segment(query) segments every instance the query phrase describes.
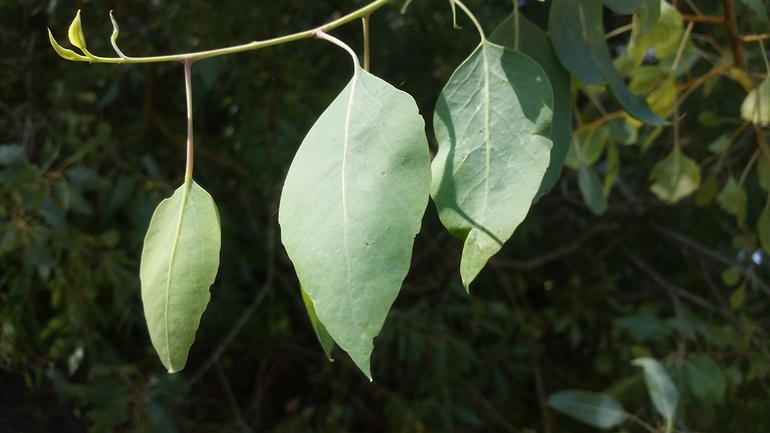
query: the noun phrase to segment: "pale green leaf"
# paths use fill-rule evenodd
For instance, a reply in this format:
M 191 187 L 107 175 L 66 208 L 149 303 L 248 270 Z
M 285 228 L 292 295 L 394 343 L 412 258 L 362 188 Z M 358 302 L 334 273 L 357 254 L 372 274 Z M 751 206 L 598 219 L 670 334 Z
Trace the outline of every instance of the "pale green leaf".
M 519 51 L 531 58 L 543 68 L 552 87 L 554 103 L 552 124 L 550 137 L 553 143 L 549 164 L 535 200 L 550 190 L 559 179 L 564 161 L 569 149 L 572 136 L 572 116 L 570 80 L 570 75 L 563 67 L 553 51 L 549 37 L 544 31 L 520 15 L 519 20 Z M 514 48 L 516 31 L 514 15 L 511 15 L 498 26 L 489 37 L 489 41 L 510 49 Z
M 602 125 L 598 127 L 583 131 L 573 136 L 576 153 L 579 161 L 587 165 L 593 165 L 602 155 L 610 137 L 610 128 L 606 125 Z
M 723 282 L 728 286 L 732 286 L 736 285 L 740 281 L 741 275 L 741 271 L 739 265 L 735 265 L 728 268 L 722 272 L 721 277 Z
M 730 177 L 725 185 L 716 198 L 717 202 L 724 211 L 736 217 L 739 227 L 743 227 L 745 223 L 746 213 L 746 204 L 747 198 L 746 193 L 743 187 L 737 183 L 733 177 Z
M 602 184 L 593 167 L 581 164 L 578 170 L 578 185 L 583 199 L 587 206 L 594 214 L 599 215 L 604 213 L 607 205 L 606 198 L 604 194 Z
M 759 186 L 766 191 L 770 191 L 770 159 L 763 153 L 757 161 L 756 170 L 759 181 Z
M 689 387 L 695 397 L 701 400 L 706 400 L 712 402 L 721 402 L 726 388 L 725 378 L 719 365 L 710 358 L 706 356 L 697 356 L 686 363 L 684 367 L 684 374 Z
M 628 87 L 631 92 L 642 94 L 646 94 L 657 88 L 666 78 L 668 73 L 655 66 L 642 66 L 632 71 L 629 75 L 630 79 Z
M 75 17 L 72 22 L 68 30 L 68 37 L 72 45 L 84 51 L 85 52 L 86 48 L 86 44 L 84 35 L 82 30 L 80 14 L 80 10 L 78 10 Z
M 169 373 L 174 373 L 184 368 L 190 348 L 194 341 L 201 317 L 210 299 L 209 287 L 213 284 L 218 270 L 221 239 L 219 215 L 214 202 L 210 195 L 193 181 L 189 181 L 176 190 L 172 196 L 162 201 L 153 214 L 145 240 L 141 259 L 140 276 L 144 311 L 152 342 Z
M 720 153 L 726 151 L 729 147 L 731 143 L 729 135 L 728 136 L 726 133 L 721 135 L 707 146 L 708 150 L 713 153 Z
M 666 122 L 652 111 L 643 96 L 631 93 L 613 65 L 604 36 L 604 29 L 602 21 L 602 0 L 553 0 L 549 17 L 549 27 L 554 50 L 565 68 L 586 84 L 594 85 L 607 83 L 613 96 L 628 113 L 641 121 L 654 125 L 661 125 Z
M 421 219 L 427 205 L 430 182 L 429 156 L 423 121 L 414 100 L 407 94 L 359 68 L 352 79 L 321 116 L 304 139 L 289 169 L 280 201 L 279 217 L 282 241 L 297 273 L 301 286 L 312 301 L 317 317 L 337 344 L 348 353 L 359 368 L 371 379 L 370 360 L 374 339 L 380 329 L 408 271 L 414 238 L 420 229 Z
M 312 301 L 305 291 L 300 287 L 302 298 L 309 316 L 312 325 L 318 339 L 327 357 L 330 361 L 334 361 L 331 355 L 335 344 L 334 340 L 328 332 L 325 326 L 319 320 L 315 311 L 315 308 Z
M 757 87 L 750 91 L 744 100 L 741 106 L 741 117 L 745 120 L 764 127 L 770 125 L 770 78 L 765 78 Z
M 696 196 L 696 205 L 700 207 L 704 206 L 711 202 L 716 195 L 718 188 L 717 181 L 715 177 L 710 177 L 702 183 Z
M 550 159 L 551 141 L 548 137 L 552 118 L 553 96 L 546 73 L 530 57 L 489 42 L 483 42 L 455 72 L 439 97 L 434 116 L 434 127 L 439 148 L 432 165 L 433 177 L 431 192 L 443 224 L 454 235 L 464 240 L 460 271 L 466 289 L 486 263 L 502 246 L 525 217 L 538 190 Z
M 553 393 L 548 396 L 548 405 L 553 409 L 577 419 L 586 424 L 602 429 L 609 429 L 621 424 L 627 419 L 629 415 L 618 401 L 608 394 L 579 390 L 567 390 Z
M 616 146 L 614 144 L 610 144 L 607 148 L 607 166 L 603 186 L 603 195 L 607 197 L 618 176 L 620 168 L 620 161 Z
M 682 153 L 678 146 L 675 146 L 669 155 L 655 165 L 651 171 L 649 178 L 653 183 L 649 189 L 662 201 L 670 203 L 674 203 L 691 194 L 697 189 L 700 183 L 700 174 L 698 166 L 693 160 Z
M 756 228 L 761 245 L 765 252 L 770 253 L 770 207 L 766 206 L 763 210 L 758 219 Z
M 663 118 L 667 118 L 671 111 L 676 98 L 676 85 L 673 77 L 670 77 L 662 82 L 661 85 L 647 96 L 647 101 L 652 111 Z
M 652 358 L 637 358 L 630 363 L 643 368 L 645 381 L 651 399 L 656 410 L 667 420 L 673 420 L 679 400 L 679 395 L 670 377 L 662 365 L 656 360 Z

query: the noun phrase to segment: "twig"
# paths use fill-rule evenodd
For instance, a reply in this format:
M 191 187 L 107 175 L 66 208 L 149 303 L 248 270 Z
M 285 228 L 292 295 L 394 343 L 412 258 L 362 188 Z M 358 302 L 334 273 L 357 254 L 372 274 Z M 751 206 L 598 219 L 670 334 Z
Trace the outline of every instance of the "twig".
M 473 395 L 502 428 L 509 432 L 518 433 L 519 430 L 514 427 L 494 406 L 491 402 L 484 397 L 472 384 L 462 377 L 452 372 L 452 377 L 464 387 L 469 393 Z
M 530 269 L 544 265 L 574 252 L 581 248 L 584 243 L 594 237 L 605 228 L 601 225 L 594 227 L 585 234 L 570 244 L 535 258 L 524 261 L 494 258 L 489 263 L 502 268 L 508 268 L 522 270 Z
M 224 351 L 238 334 L 248 321 L 262 302 L 271 289 L 272 279 L 270 275 L 267 281 L 261 290 L 254 299 L 251 304 L 242 314 L 238 321 L 224 338 L 220 344 L 201 367 L 196 372 L 189 381 L 189 385 L 191 386 L 198 382 L 202 377 L 219 359 Z
M 552 433 L 552 425 L 547 406 L 547 401 L 540 366 L 533 354 L 530 358 L 530 362 L 535 382 L 536 390 L 540 407 L 543 420 L 544 428 L 545 433 Z
M 718 17 L 703 15 L 689 15 L 683 14 L 681 16 L 684 21 L 692 22 L 709 23 L 720 24 L 724 24 L 725 20 L 723 17 Z
M 692 87 L 697 87 L 705 82 L 713 76 L 721 73 L 725 71 L 734 66 L 734 62 L 729 62 L 715 68 L 704 74 L 694 78 L 691 80 L 681 85 L 676 88 L 676 92 L 680 93 Z
M 226 397 L 235 417 L 235 422 L 242 431 L 253 432 L 253 430 L 247 425 L 243 419 L 236 399 L 229 384 L 229 382 L 221 367 L 220 363 L 217 361 L 215 364 L 215 370 L 219 379 Z
M 697 260 L 704 280 L 715 298 L 720 305 L 724 313 L 723 316 L 728 317 L 731 322 L 738 328 L 742 328 L 743 324 L 732 312 L 729 305 L 722 295 L 719 288 L 712 279 L 709 274 L 709 272 L 704 263 L 703 260 Z
M 650 224 L 651 228 L 657 232 L 662 236 L 679 245 L 689 250 L 713 261 L 729 267 L 735 265 L 736 261 L 727 257 L 716 251 L 706 247 L 691 239 L 685 236 L 662 227 L 655 224 Z M 740 272 L 751 281 L 759 288 L 770 297 L 770 287 L 766 283 L 762 281 L 752 272 L 743 267 L 739 267 Z
M 654 270 L 651 266 L 646 263 L 638 256 L 626 247 L 622 247 L 619 251 L 624 255 L 640 270 L 646 274 L 658 285 L 662 288 L 664 288 L 671 299 L 676 316 L 680 319 L 684 317 L 680 297 L 679 299 L 680 292 L 689 292 L 672 284 Z M 687 297 L 692 300 L 694 298 L 699 300 L 696 303 L 710 309 L 714 308 L 709 302 L 693 294 Z
M 738 32 L 734 6 L 734 0 L 723 0 L 724 14 L 724 23 L 727 29 L 732 48 L 735 65 L 742 70 L 746 72 L 746 65 L 743 54 L 742 40 Z
M 742 42 L 750 42 L 762 40 L 766 39 L 770 39 L 770 33 L 766 33 L 762 34 L 748 35 L 741 38 Z

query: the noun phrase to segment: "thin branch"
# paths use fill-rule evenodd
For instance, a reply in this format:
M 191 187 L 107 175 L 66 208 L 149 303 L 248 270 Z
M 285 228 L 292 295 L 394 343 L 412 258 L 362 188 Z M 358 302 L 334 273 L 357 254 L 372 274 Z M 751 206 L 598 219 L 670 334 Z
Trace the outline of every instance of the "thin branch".
M 738 31 L 734 5 L 734 0 L 723 0 L 724 14 L 724 23 L 727 29 L 732 48 L 735 65 L 742 70 L 746 72 L 746 65 L 743 54 L 742 40 Z
M 680 298 L 679 299 L 680 292 L 689 292 L 672 284 L 654 270 L 651 266 L 646 263 L 638 256 L 626 247 L 622 247 L 619 251 L 624 255 L 640 270 L 653 280 L 656 284 L 665 289 L 671 300 L 676 316 L 680 319 L 684 317 Z M 691 297 L 698 299 L 698 305 L 706 305 L 711 309 L 715 309 L 709 302 L 695 295 Z
M 235 423 L 242 431 L 253 432 L 253 431 L 245 422 L 242 416 L 236 399 L 229 384 L 229 382 L 221 367 L 220 363 L 217 361 L 215 364 L 215 372 L 216 372 L 228 402 L 233 412 L 233 416 L 235 417 Z
M 569 244 L 538 257 L 524 261 L 505 259 L 493 258 L 490 263 L 501 268 L 508 268 L 522 270 L 530 269 L 544 265 L 576 251 L 582 247 L 584 243 L 594 237 L 602 231 L 604 227 L 600 225 L 594 227 L 581 237 Z
M 770 39 L 770 33 L 766 33 L 762 34 L 748 35 L 741 38 L 742 42 L 752 42 L 766 39 Z
M 548 410 L 546 394 L 543 382 L 542 373 L 540 366 L 533 354 L 530 358 L 530 362 L 535 382 L 536 390 L 543 420 L 544 428 L 544 433 L 552 433 L 552 425 Z
M 689 15 L 683 14 L 681 16 L 684 21 L 692 22 L 705 23 L 724 24 L 725 21 L 723 17 L 718 17 L 703 15 Z
M 509 432 L 516 433 L 519 431 L 496 409 L 492 403 L 483 396 L 479 390 L 475 388 L 472 384 L 462 377 L 452 372 L 452 377 L 458 382 L 480 403 L 502 428 Z

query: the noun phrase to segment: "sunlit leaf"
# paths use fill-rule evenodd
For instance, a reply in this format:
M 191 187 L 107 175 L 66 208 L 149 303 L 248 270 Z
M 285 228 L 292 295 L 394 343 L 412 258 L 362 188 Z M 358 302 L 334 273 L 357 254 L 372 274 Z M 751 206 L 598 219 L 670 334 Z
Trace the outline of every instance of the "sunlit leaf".
M 174 373 L 184 368 L 190 348 L 194 341 L 201 317 L 210 299 L 209 287 L 213 284 L 218 270 L 221 239 L 219 215 L 213 200 L 209 194 L 194 182 L 190 181 L 177 189 L 171 197 L 162 201 L 154 212 L 145 240 L 141 260 L 140 275 L 144 310 L 152 342 L 169 373 Z
M 431 193 L 443 224 L 452 234 L 464 240 L 460 271 L 466 289 L 486 263 L 502 246 L 525 217 L 537 192 L 550 159 L 551 140 L 547 138 L 551 126 L 553 98 L 547 75 L 532 59 L 522 54 L 488 42 L 483 42 L 455 72 L 439 97 L 434 116 L 434 127 L 439 148 L 432 165 L 433 179 Z
M 579 390 L 569 390 L 552 393 L 548 396 L 548 405 L 552 408 L 592 426 L 603 429 L 609 429 L 621 424 L 627 419 L 629 415 L 618 401 L 608 394 Z
M 643 368 L 645 381 L 651 399 L 656 410 L 667 420 L 673 420 L 676 413 L 676 409 L 679 401 L 679 395 L 670 377 L 661 364 L 656 360 L 652 358 L 637 358 L 630 363 Z
M 362 69 L 357 69 L 352 79 L 321 116 L 304 139 L 289 169 L 280 201 L 279 218 L 282 242 L 295 267 L 301 286 L 312 301 L 317 317 L 337 344 L 348 353 L 359 368 L 371 379 L 370 360 L 374 337 L 378 334 L 408 270 L 414 238 L 420 228 L 422 216 L 427 205 L 430 182 L 429 156 L 423 121 L 414 100 L 408 95 Z
M 68 37 L 72 45 L 86 52 L 86 44 L 84 35 L 82 30 L 80 14 L 80 10 L 78 10 L 75 17 L 72 22 L 68 30 Z
M 693 160 L 682 153 L 678 146 L 675 146 L 669 154 L 662 160 L 657 163 L 652 169 L 649 177 L 653 183 L 649 189 L 662 201 L 670 203 L 674 203 L 691 194 L 697 189 L 700 183 L 700 174 L 698 166 Z
M 739 227 L 743 227 L 745 223 L 746 213 L 746 204 L 747 198 L 746 193 L 743 187 L 737 183 L 733 177 L 730 177 L 725 185 L 716 198 L 717 202 L 724 211 L 736 217 Z
M 520 15 L 519 20 L 519 51 L 531 58 L 541 66 L 546 74 L 552 87 L 554 103 L 552 124 L 550 137 L 553 143 L 549 164 L 538 192 L 535 198 L 536 200 L 551 189 L 559 179 L 564 161 L 569 148 L 572 137 L 572 115 L 570 81 L 570 75 L 563 67 L 553 51 L 550 39 L 544 31 Z M 516 31 L 514 15 L 511 15 L 499 25 L 489 37 L 490 42 L 496 43 L 510 49 L 514 49 Z
M 604 28 L 602 22 L 602 0 L 553 0 L 549 17 L 549 28 L 554 50 L 564 67 L 582 81 L 590 85 L 607 83 L 613 96 L 628 113 L 641 121 L 654 125 L 661 125 L 666 122 L 652 111 L 643 96 L 631 94 L 613 65 L 604 36 Z
M 607 144 L 610 134 L 610 128 L 606 124 L 601 126 L 583 131 L 573 136 L 574 145 L 576 149 L 577 158 L 583 163 L 587 165 L 593 165 L 602 155 Z
M 326 329 L 326 327 L 319 320 L 316 314 L 314 306 L 312 301 L 306 293 L 304 289 L 300 288 L 303 301 L 305 305 L 310 320 L 317 337 L 327 357 L 331 361 L 333 361 L 331 354 L 335 344 L 333 339 Z
M 587 206 L 594 214 L 599 215 L 604 213 L 607 205 L 606 198 L 604 194 L 602 184 L 598 176 L 593 167 L 581 164 L 578 170 L 578 185 L 583 199 Z
M 750 91 L 744 100 L 741 106 L 741 116 L 744 120 L 752 122 L 763 127 L 770 125 L 770 79 L 764 79 L 757 87 Z
M 647 96 L 647 101 L 651 110 L 663 118 L 668 117 L 668 116 L 672 109 L 676 99 L 676 86 L 673 77 L 670 77 L 661 83 L 661 85 Z

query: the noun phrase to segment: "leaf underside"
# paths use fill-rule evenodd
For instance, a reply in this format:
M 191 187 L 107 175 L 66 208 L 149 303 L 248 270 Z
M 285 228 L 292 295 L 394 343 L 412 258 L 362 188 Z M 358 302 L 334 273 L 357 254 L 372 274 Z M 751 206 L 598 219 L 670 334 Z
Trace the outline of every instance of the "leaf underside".
M 195 182 L 191 181 L 176 190 L 172 196 L 162 201 L 154 212 L 145 240 L 141 261 L 140 275 L 144 310 L 152 342 L 169 373 L 174 373 L 184 368 L 190 348 L 194 341 L 201 317 L 210 299 L 209 289 L 215 279 L 219 265 L 221 236 L 219 216 L 213 198 Z
M 315 308 L 312 301 L 304 290 L 305 289 L 300 288 L 303 301 L 305 305 L 308 315 L 317 337 L 327 357 L 331 361 L 333 362 L 332 353 L 335 343 L 333 339 L 326 329 L 326 327 L 319 320 L 315 311 Z
M 502 246 L 525 217 L 538 190 L 550 159 L 551 142 L 549 138 L 553 109 L 553 95 L 547 76 L 540 66 L 525 55 L 488 42 L 483 42 L 455 72 L 438 99 L 434 116 L 434 127 L 439 148 L 432 165 L 433 178 L 431 195 L 436 203 L 442 224 L 454 235 L 464 240 L 460 273 L 466 289 L 486 263 Z
M 608 429 L 623 423 L 629 415 L 618 401 L 608 394 L 579 390 L 566 390 L 551 394 L 548 399 L 548 405 L 556 410 L 597 428 Z
M 655 408 L 665 419 L 670 420 L 674 418 L 679 399 L 677 390 L 668 374 L 664 368 L 657 360 L 650 358 L 638 358 L 632 361 L 632 364 L 643 368 L 644 372 L 644 377 L 648 392 Z
M 374 338 L 379 332 L 409 268 L 414 237 L 418 233 L 427 203 L 430 183 L 429 153 L 422 120 L 415 102 L 410 96 L 359 68 L 353 78 L 317 121 L 302 143 L 289 170 L 280 202 L 279 219 L 282 241 L 295 267 L 301 286 L 312 301 L 317 317 L 337 344 L 348 353 L 359 368 L 371 379 L 370 360 Z
M 565 158 L 568 152 L 572 138 L 572 117 L 570 79 L 569 73 L 560 64 L 554 52 L 548 35 L 541 29 L 520 15 L 519 20 L 519 51 L 528 56 L 542 67 L 546 74 L 552 87 L 554 104 L 553 113 L 553 119 L 550 136 L 553 146 L 550 156 L 550 162 L 535 199 L 536 200 L 553 188 L 560 176 Z M 511 15 L 498 26 L 489 37 L 489 41 L 511 49 L 515 46 L 516 31 L 514 15 Z

